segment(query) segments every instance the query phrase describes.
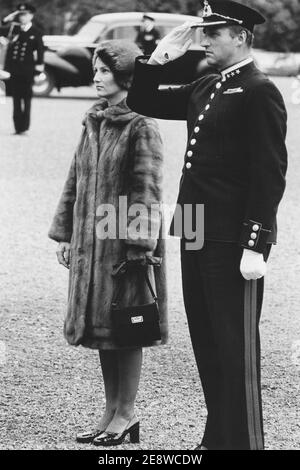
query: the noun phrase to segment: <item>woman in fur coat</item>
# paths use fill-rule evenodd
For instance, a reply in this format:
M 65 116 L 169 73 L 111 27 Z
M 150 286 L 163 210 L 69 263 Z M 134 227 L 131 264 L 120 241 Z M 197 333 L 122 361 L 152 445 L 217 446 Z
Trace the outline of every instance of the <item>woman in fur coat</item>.
M 140 378 L 143 352 L 141 347 L 129 348 L 121 347 L 115 342 L 112 328 L 111 305 L 115 291 L 115 281 L 112 276 L 113 266 L 125 258 L 131 261 L 144 261 L 154 256 L 163 258 L 160 267 L 149 267 L 148 271 L 158 298 L 161 340 L 142 346 L 151 346 L 167 343 L 167 316 L 164 242 L 162 238 L 162 219 L 159 205 L 162 199 L 162 164 L 163 160 L 161 139 L 156 121 L 132 112 L 126 105 L 127 92 L 131 83 L 135 58 L 142 53 L 134 43 L 115 40 L 102 42 L 95 51 L 93 62 L 95 75 L 94 80 L 99 100 L 87 113 L 84 119 L 82 133 L 48 236 L 58 242 L 57 255 L 59 263 L 69 269 L 68 307 L 63 331 L 69 344 L 98 349 L 104 381 L 106 401 L 106 407 L 97 429 L 78 434 L 77 442 L 92 442 L 96 445 L 115 445 L 121 443 L 128 433 L 135 443 L 139 438 L 139 423 L 135 413 L 134 406 Z M 153 301 L 143 278 L 137 269 L 124 276 L 124 294 L 122 298 L 123 305 L 140 305 Z M 137 236 L 131 229 L 137 217 L 148 232 Z M 147 209 L 148 221 L 142 220 L 146 213 L 131 210 L 134 203 Z M 106 217 L 114 212 L 116 217 Z

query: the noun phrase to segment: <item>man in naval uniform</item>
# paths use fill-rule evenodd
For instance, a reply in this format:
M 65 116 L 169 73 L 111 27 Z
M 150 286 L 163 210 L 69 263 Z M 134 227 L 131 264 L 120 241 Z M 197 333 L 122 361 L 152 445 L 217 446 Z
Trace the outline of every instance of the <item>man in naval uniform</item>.
M 30 126 L 30 115 L 31 109 L 32 89 L 35 73 L 42 73 L 44 69 L 43 61 L 44 47 L 41 33 L 33 26 L 32 21 L 34 16 L 35 8 L 31 5 L 23 3 L 18 5 L 17 10 L 3 19 L 3 23 L 12 25 L 9 29 L 10 42 L 8 48 L 6 59 L 5 70 L 10 73 L 11 77 L 9 83 L 10 94 L 13 96 L 13 117 L 16 134 L 21 134 L 27 131 Z
M 266 20 L 255 10 L 231 1 L 204 1 L 204 15 L 197 25 L 186 24 L 175 29 L 162 40 L 150 58 L 141 57 L 136 60 L 135 77 L 128 98 L 128 104 L 135 112 L 161 119 L 187 120 L 188 139 L 177 204 L 184 208 L 184 204 L 204 204 L 204 247 L 199 250 L 188 249 L 183 235 L 181 241 L 181 258 L 184 301 L 194 353 L 202 384 L 208 412 L 204 435 L 201 443 L 195 449 L 232 450 L 255 450 L 264 448 L 260 374 L 260 357 L 259 322 L 262 304 L 264 278 L 271 245 L 277 242 L 276 214 L 285 189 L 285 177 L 287 166 L 287 153 L 285 144 L 287 116 L 282 96 L 274 84 L 256 68 L 251 55 L 251 48 L 254 26 Z M 203 28 L 202 44 L 205 48 L 208 64 L 216 69 L 216 73 L 207 75 L 184 87 L 159 90 L 164 64 L 183 55 L 191 44 L 193 26 Z
M 142 27 L 137 36 L 136 42 L 143 51 L 145 55 L 149 55 L 153 52 L 156 47 L 157 43 L 160 38 L 160 34 L 158 30 L 155 26 L 155 19 L 151 16 L 147 14 L 143 14 L 143 23 Z

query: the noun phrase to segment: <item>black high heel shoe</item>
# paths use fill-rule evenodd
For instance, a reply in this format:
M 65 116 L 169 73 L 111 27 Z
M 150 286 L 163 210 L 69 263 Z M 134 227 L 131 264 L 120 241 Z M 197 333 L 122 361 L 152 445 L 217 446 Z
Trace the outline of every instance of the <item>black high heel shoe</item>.
M 76 441 L 79 443 L 92 443 L 96 437 L 98 437 L 106 431 L 104 430 L 93 430 L 95 431 L 90 431 L 78 433 L 76 436 Z
M 140 424 L 141 423 L 137 422 L 128 428 L 122 433 L 103 432 L 103 436 L 100 435 L 93 440 L 93 444 L 96 446 L 114 446 L 122 444 L 128 434 L 130 435 L 130 443 L 140 443 L 140 433 L 139 435 L 140 428 Z
M 191 450 L 195 450 L 200 451 L 208 450 L 208 448 L 207 448 L 201 444 L 198 445 Z

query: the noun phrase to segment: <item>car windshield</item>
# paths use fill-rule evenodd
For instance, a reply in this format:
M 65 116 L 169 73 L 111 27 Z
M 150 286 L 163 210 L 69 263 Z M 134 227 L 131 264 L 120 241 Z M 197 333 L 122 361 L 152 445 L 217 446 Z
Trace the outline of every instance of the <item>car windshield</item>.
M 104 29 L 105 28 L 105 24 L 98 21 L 92 20 L 91 20 L 83 26 L 77 33 L 77 36 L 86 37 L 88 37 L 90 41 L 95 41 L 99 36 Z

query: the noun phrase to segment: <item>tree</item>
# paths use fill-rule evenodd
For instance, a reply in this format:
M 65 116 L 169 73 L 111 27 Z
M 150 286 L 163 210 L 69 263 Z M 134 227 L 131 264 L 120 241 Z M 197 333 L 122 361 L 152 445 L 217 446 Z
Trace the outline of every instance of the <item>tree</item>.
M 197 15 L 203 3 L 199 0 L 82 0 L 30 0 L 38 8 L 36 21 L 46 34 L 61 34 L 66 32 L 66 26 L 71 26 L 70 32 L 75 32 L 94 15 L 103 13 L 124 11 L 169 12 Z M 255 46 L 261 48 L 272 51 L 300 51 L 300 0 L 237 0 L 242 3 L 256 8 L 266 16 L 267 23 L 256 28 L 255 35 Z M 0 11 L 2 17 L 14 10 L 18 0 L 0 0 Z
M 267 21 L 265 24 L 256 28 L 255 36 L 256 38 L 255 43 L 256 47 L 263 48 L 272 51 L 300 51 L 300 5 L 299 0 L 240 0 L 241 3 L 258 9 L 266 17 Z
M 300 51 L 300 4 L 299 0 L 237 0 L 241 3 L 258 10 L 266 17 L 267 21 L 264 25 L 258 26 L 255 31 L 255 46 L 261 48 L 272 51 Z M 187 12 L 191 14 L 195 14 L 199 8 L 199 0 L 185 0 L 186 8 Z
M 184 2 L 179 0 L 135 0 L 135 10 L 138 11 L 160 12 L 175 13 L 183 13 L 185 10 L 184 6 Z

